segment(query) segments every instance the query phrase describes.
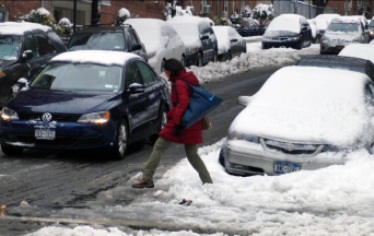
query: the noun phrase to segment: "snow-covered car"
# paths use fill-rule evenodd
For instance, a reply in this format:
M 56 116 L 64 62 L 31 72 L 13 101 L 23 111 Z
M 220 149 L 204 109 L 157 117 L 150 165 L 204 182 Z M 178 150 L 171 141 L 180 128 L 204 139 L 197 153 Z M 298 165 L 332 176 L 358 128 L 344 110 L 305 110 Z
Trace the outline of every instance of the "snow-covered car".
M 367 149 L 371 151 L 374 141 L 373 123 L 372 118 L 374 114 L 374 85 L 368 76 L 362 73 L 335 69 L 298 66 L 288 66 L 277 71 L 269 78 L 258 92 L 251 97 L 239 97 L 239 103 L 246 106 L 233 121 L 229 128 L 227 138 L 222 146 L 219 158 L 220 162 L 228 173 L 243 175 L 278 175 L 303 170 L 312 170 L 346 162 L 346 154 L 352 150 Z
M 157 75 L 145 60 L 136 54 L 106 50 L 78 50 L 63 53 L 53 58 L 41 72 L 9 102 L 1 109 L 0 124 L 0 135 L 2 152 L 7 155 L 19 155 L 25 149 L 68 150 L 99 150 L 106 151 L 109 158 L 124 158 L 129 144 L 155 136 L 165 124 L 167 111 L 170 107 L 170 97 L 167 83 L 162 77 Z
M 338 55 L 341 56 L 349 57 L 358 58 L 369 60 L 373 62 L 374 64 L 374 45 L 370 44 L 361 44 L 356 43 L 345 46 L 341 51 L 340 51 Z
M 326 54 L 328 53 L 333 54 L 337 54 L 346 46 L 353 43 L 362 43 L 364 44 L 369 42 L 369 36 L 362 21 L 359 17 L 346 16 L 342 16 L 333 19 L 327 28 L 326 31 L 320 40 L 320 54 Z
M 275 17 L 271 22 L 267 28 L 262 38 L 262 48 L 267 49 L 273 47 L 290 47 L 296 49 L 300 49 L 311 46 L 312 40 L 312 34 L 310 26 L 308 22 L 305 17 L 297 14 L 282 14 L 282 15 Z
M 224 60 L 231 59 L 236 56 L 238 56 L 242 53 L 246 53 L 246 42 L 244 39 L 233 27 L 229 26 L 213 26 L 212 28 L 217 38 L 218 48 L 218 60 L 222 61 Z
M 185 59 L 186 57 L 186 65 L 188 66 L 193 65 L 202 66 L 212 61 L 217 61 L 217 40 L 212 28 L 210 21 L 205 18 L 201 17 L 193 16 L 178 16 L 170 19 L 166 22 L 171 26 L 172 26 L 182 39 L 186 48 Z
M 332 20 L 333 19 L 340 16 L 339 14 L 319 14 L 321 15 L 317 15 L 314 20 L 317 28 L 317 37 L 316 35 L 318 42 L 319 40 L 325 32 L 328 26 Z
M 29 79 L 35 74 L 53 57 L 60 53 L 67 51 L 66 47 L 57 34 L 50 27 L 40 24 L 25 22 L 21 23 L 17 22 L 8 22 L 4 23 L 0 23 L 0 108 L 8 101 L 12 94 L 12 90 L 11 88 L 17 80 L 23 77 Z
M 370 77 L 373 82 L 374 80 L 374 63 L 369 60 L 358 58 L 334 55 L 303 55 L 300 59 L 296 64 L 298 66 L 306 66 L 323 67 L 328 68 L 345 70 L 358 72 L 363 73 Z
M 162 72 L 162 65 L 165 60 L 173 58 L 178 59 L 185 65 L 185 47 L 183 42 L 179 35 L 175 31 L 175 30 L 164 21 L 159 19 L 147 18 L 133 18 L 125 21 L 125 23 L 131 25 L 137 32 L 141 41 L 144 45 L 146 49 L 147 56 L 149 64 L 153 67 L 157 74 Z

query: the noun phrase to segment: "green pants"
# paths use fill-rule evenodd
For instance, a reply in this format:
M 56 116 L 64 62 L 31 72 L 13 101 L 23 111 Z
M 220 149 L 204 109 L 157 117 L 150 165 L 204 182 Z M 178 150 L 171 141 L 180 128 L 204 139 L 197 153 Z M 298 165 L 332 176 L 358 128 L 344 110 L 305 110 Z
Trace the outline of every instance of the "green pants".
M 143 178 L 152 180 L 155 171 L 160 161 L 162 155 L 173 142 L 166 141 L 164 138 L 159 137 L 155 143 L 153 149 L 152 153 L 148 162 L 143 170 Z M 203 184 L 206 183 L 212 183 L 212 180 L 208 171 L 204 163 L 201 159 L 197 152 L 198 148 L 196 144 L 184 144 L 185 148 L 186 155 L 189 162 L 192 166 L 198 173 L 201 180 Z

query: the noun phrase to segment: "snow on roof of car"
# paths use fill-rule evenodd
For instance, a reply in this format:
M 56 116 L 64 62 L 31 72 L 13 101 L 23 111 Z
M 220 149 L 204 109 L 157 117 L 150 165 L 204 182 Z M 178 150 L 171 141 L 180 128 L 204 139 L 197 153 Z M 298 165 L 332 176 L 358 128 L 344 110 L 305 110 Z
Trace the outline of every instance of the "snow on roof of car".
M 359 17 L 351 16 L 339 16 L 341 17 L 336 17 L 332 19 L 331 23 L 357 23 L 357 25 L 361 21 Z
M 374 45 L 370 44 L 363 44 L 353 43 L 355 44 L 350 44 L 346 46 L 340 51 L 338 55 L 340 56 L 344 56 L 358 58 L 369 60 L 373 62 L 374 64 Z
M 95 63 L 107 65 L 123 65 L 127 61 L 131 59 L 142 58 L 135 54 L 131 53 L 115 51 L 97 50 L 78 50 L 76 51 L 72 51 L 63 53 L 56 56 L 50 61 L 63 61 L 81 63 Z
M 25 32 L 32 30 L 38 29 L 46 32 L 49 30 L 51 30 L 51 28 L 47 26 L 35 23 L 25 22 L 7 22 L 3 23 L 0 23 L 0 34 L 7 35 L 11 35 L 9 34 L 16 35 L 21 35 Z
M 365 134 L 364 129 L 371 119 L 365 106 L 364 86 L 370 79 L 362 73 L 326 68 L 299 66 L 288 66 L 279 70 L 272 75 L 254 97 L 252 101 L 235 119 L 230 129 L 230 133 L 234 130 L 280 141 L 286 141 L 316 143 L 326 143 L 338 145 L 350 145 Z
M 300 19 L 305 19 L 303 16 L 295 14 L 283 14 L 279 16 L 274 18 L 270 23 L 266 30 L 266 32 L 275 31 L 288 31 L 298 33 L 300 33 L 301 29 Z

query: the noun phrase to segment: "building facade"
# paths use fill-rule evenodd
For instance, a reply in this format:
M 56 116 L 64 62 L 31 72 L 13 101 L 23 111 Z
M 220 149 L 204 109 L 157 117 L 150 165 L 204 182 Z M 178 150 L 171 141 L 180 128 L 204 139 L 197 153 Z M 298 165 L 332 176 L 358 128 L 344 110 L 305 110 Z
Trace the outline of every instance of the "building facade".
M 126 8 L 131 13 L 131 17 L 140 17 L 165 19 L 165 6 L 181 5 L 184 9 L 187 6 L 193 6 L 194 15 L 213 17 L 215 16 L 222 17 L 230 17 L 234 12 L 241 13 L 246 6 L 252 9 L 259 3 L 270 4 L 275 1 L 280 1 L 278 0 L 189 0 L 99 0 L 100 23 L 105 24 L 112 24 L 116 22 L 118 11 L 122 8 Z M 76 18 L 76 24 L 81 25 L 90 24 L 91 18 L 91 0 L 28 0 L 24 1 L 20 0 L 0 0 L 0 22 L 9 21 L 15 21 L 19 20 L 21 16 L 28 14 L 32 9 L 36 9 L 43 7 L 53 14 L 57 22 L 63 17 L 67 17 L 72 22 L 75 7 L 77 11 Z M 336 9 L 336 12 L 342 15 L 357 15 L 366 11 L 371 13 L 374 4 L 374 0 L 329 0 L 326 7 Z M 302 2 L 312 2 L 312 0 L 305 0 Z

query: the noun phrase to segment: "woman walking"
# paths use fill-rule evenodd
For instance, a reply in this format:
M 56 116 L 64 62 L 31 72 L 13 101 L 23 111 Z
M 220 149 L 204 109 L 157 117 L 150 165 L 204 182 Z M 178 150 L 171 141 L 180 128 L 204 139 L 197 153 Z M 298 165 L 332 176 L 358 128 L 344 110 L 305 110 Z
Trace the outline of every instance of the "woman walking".
M 163 67 L 165 73 L 172 85 L 171 95 L 172 107 L 167 115 L 167 122 L 164 128 L 159 133 L 159 137 L 154 145 L 152 153 L 144 169 L 142 178 L 136 183 L 131 186 L 134 188 L 154 188 L 153 176 L 163 154 L 172 143 L 184 144 L 186 155 L 189 162 L 198 173 L 203 184 L 212 182 L 210 175 L 204 163 L 198 154 L 198 147 L 197 145 L 202 143 L 202 134 L 201 121 L 200 121 L 185 129 L 180 129 L 182 117 L 189 104 L 189 98 L 192 92 L 192 91 L 187 82 L 195 86 L 199 86 L 199 82 L 195 75 L 191 72 L 186 72 L 185 68 L 181 62 L 175 59 L 170 59 L 165 61 Z

